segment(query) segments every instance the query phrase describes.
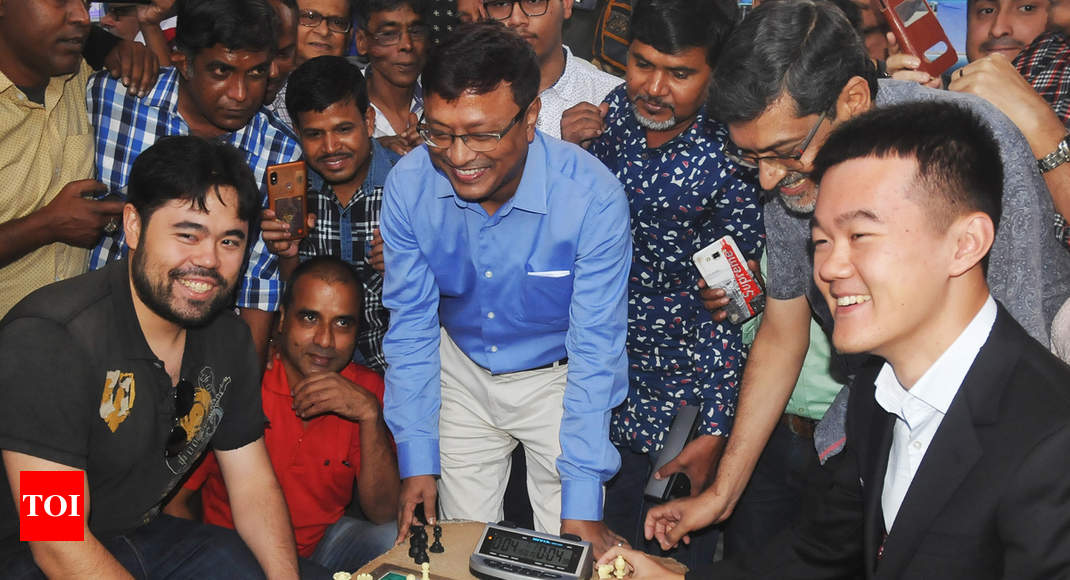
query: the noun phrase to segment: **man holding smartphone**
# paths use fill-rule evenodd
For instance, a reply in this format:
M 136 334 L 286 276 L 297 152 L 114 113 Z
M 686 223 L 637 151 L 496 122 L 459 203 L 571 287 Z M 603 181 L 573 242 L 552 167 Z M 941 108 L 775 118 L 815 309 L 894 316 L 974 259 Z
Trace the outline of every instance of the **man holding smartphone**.
M 697 3 L 690 0 L 641 0 L 634 5 L 625 85 L 614 89 L 601 106 L 583 103 L 564 113 L 564 139 L 580 143 L 601 131 L 588 149 L 617 175 L 630 199 L 633 246 L 629 284 L 628 356 L 630 385 L 627 400 L 614 411 L 610 434 L 622 457 L 622 469 L 607 487 L 607 523 L 635 545 L 642 540 L 643 491 L 675 414 L 684 405 L 700 406 L 698 436 L 657 473 L 661 479 L 679 471 L 686 474 L 696 495 L 709 483 L 729 433 L 746 352 L 740 324 L 713 321 L 703 308 L 698 292 L 699 275 L 691 256 L 724 235 L 731 235 L 747 259 L 756 259 L 765 241 L 757 187 L 721 153 L 728 138 L 726 126 L 709 117 L 705 104 L 714 63 L 732 23 L 730 3 Z M 713 556 L 716 533 L 698 534 L 702 541 L 676 553 L 683 560 Z

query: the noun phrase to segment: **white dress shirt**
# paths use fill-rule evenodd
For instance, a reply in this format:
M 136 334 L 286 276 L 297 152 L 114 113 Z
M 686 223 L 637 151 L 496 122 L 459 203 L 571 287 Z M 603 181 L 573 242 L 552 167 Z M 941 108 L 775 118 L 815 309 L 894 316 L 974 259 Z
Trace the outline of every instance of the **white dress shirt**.
M 980 349 L 988 339 L 997 314 L 996 302 L 989 296 L 984 305 L 958 337 L 908 391 L 897 379 L 890 364 L 885 363 L 875 382 L 875 400 L 882 408 L 896 417 L 881 501 L 886 531 L 890 532 L 896 517 L 918 468 L 948 409 Z
M 623 79 L 602 71 L 584 59 L 574 56 L 567 46 L 563 46 L 566 59 L 565 67 L 557 82 L 540 93 L 541 101 L 541 108 L 536 126 L 541 132 L 560 139 L 560 123 L 563 112 L 581 102 L 588 102 L 596 105 L 601 103 L 612 89 L 622 83 Z

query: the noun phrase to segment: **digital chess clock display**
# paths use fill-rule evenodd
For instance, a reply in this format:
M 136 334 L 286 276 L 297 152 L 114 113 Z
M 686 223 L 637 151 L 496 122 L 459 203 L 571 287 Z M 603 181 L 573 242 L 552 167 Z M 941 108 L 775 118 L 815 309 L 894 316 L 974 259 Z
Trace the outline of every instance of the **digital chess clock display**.
M 585 578 L 589 575 L 592 561 L 589 542 L 576 541 L 528 530 L 488 524 L 470 563 L 472 571 L 479 577 L 512 579 L 525 578 L 539 578 L 567 580 Z

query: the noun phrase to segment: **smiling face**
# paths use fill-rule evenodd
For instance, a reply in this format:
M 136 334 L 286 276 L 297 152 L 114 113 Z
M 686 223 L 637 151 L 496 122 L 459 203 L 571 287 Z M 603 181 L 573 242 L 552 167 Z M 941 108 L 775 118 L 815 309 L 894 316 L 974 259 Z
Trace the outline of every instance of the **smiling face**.
M 363 117 L 352 98 L 332 104 L 320 112 L 312 110 L 298 113 L 296 119 L 300 134 L 302 148 L 307 163 L 337 190 L 341 188 L 356 192 L 366 176 L 371 154 L 371 136 L 374 130 L 374 113 L 369 107 L 368 118 Z
M 707 97 L 712 70 L 707 63 L 705 50 L 700 47 L 692 47 L 675 54 L 664 53 L 638 40 L 630 42 L 626 73 L 626 90 L 638 122 L 650 133 L 668 133 L 674 136 L 688 127 L 700 111 Z
M 180 51 L 174 53 L 173 59 L 182 76 L 179 87 L 179 111 L 190 126 L 195 135 L 209 137 L 238 130 L 248 124 L 264 102 L 271 65 L 271 55 L 266 51 L 230 50 L 219 43 L 190 57 Z
M 375 78 L 384 80 L 397 87 L 412 87 L 418 78 L 426 60 L 428 47 L 428 28 L 410 6 L 404 5 L 394 10 L 371 13 L 367 24 L 357 31 L 356 42 L 358 52 L 368 55 Z M 395 44 L 383 45 L 376 40 L 376 35 L 397 33 L 401 36 Z
M 194 326 L 204 324 L 232 301 L 247 244 L 248 224 L 237 216 L 238 199 L 236 191 L 230 186 L 219 187 L 218 195 L 210 191 L 206 197 L 206 212 L 200 210 L 188 200 L 178 199 L 169 201 L 153 212 L 146 223 L 129 203 L 124 210 L 124 228 L 131 254 L 131 275 L 137 298 L 158 316 L 180 326 Z
M 1033 41 L 1046 28 L 1048 15 L 1048 0 L 971 0 L 968 5 L 966 49 L 968 61 L 973 61 L 993 53 L 1002 53 L 1010 60 L 1014 59 L 1022 49 Z
M 331 30 L 328 26 L 328 18 L 350 19 L 350 7 L 349 0 L 298 0 L 299 11 L 312 10 L 325 18 L 317 25 L 312 27 L 299 25 L 297 29 L 297 64 L 299 65 L 309 59 L 325 55 L 344 56 L 350 39 L 348 31 L 344 33 Z
M 88 11 L 82 0 L 5 0 L 0 3 L 0 69 L 14 84 L 29 87 L 40 87 L 46 85 L 50 77 L 77 72 L 82 60 L 82 54 L 90 26 Z
M 794 152 L 820 119 L 819 113 L 796 118 L 796 106 L 792 98 L 782 95 L 755 120 L 729 123 L 731 141 L 747 155 L 762 158 L 758 170 L 760 184 L 763 189 L 776 192 L 788 208 L 798 213 L 809 213 L 813 211 L 818 195 L 818 186 L 810 178 L 813 160 L 824 141 L 831 132 L 833 122 L 826 120 L 821 122 L 810 143 L 798 160 L 784 159 L 768 159 L 769 155 L 785 157 Z
M 353 285 L 339 281 L 329 282 L 312 273 L 299 277 L 294 287 L 292 305 L 283 309 L 281 321 L 281 354 L 291 385 L 314 373 L 339 372 L 350 362 L 355 348 L 360 316 L 360 300 L 358 289 Z
M 495 209 L 513 196 L 521 179 L 529 143 L 534 139 L 535 125 L 540 106 L 537 98 L 527 109 L 518 123 L 510 128 L 493 149 L 485 152 L 474 152 L 459 138 L 454 138 L 451 146 L 444 148 L 428 147 L 431 160 L 449 179 L 458 197 L 466 201 L 484 203 Z M 429 93 L 425 99 L 424 123 L 429 129 L 458 135 L 474 133 L 501 132 L 522 109 L 514 101 L 510 86 L 503 82 L 490 93 L 477 94 L 467 91 L 453 101 L 448 101 L 434 93 Z
M 869 352 L 890 358 L 931 343 L 932 333 L 954 294 L 949 291 L 949 280 L 955 276 L 953 258 L 956 252 L 955 226 L 938 228 L 926 207 L 916 201 L 916 182 L 917 163 L 914 159 L 865 157 L 848 161 L 829 168 L 821 182 L 821 196 L 815 211 L 812 234 L 814 245 L 814 277 L 834 317 L 833 343 L 838 350 L 847 353 Z

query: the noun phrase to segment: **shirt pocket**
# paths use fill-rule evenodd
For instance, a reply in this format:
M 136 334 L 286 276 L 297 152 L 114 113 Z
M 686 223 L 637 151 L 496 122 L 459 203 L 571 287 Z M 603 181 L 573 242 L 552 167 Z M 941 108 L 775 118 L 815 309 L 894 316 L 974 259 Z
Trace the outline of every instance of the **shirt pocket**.
M 574 276 L 572 271 L 567 269 L 533 269 L 529 266 L 521 286 L 521 295 L 522 315 L 525 320 L 532 323 L 559 325 L 567 329 L 569 318 L 569 309 L 573 288 Z

